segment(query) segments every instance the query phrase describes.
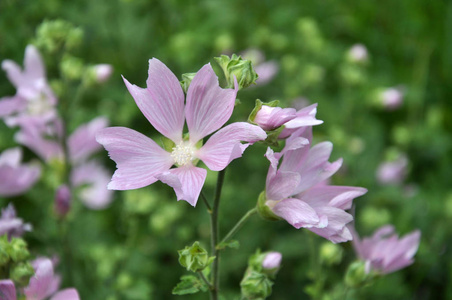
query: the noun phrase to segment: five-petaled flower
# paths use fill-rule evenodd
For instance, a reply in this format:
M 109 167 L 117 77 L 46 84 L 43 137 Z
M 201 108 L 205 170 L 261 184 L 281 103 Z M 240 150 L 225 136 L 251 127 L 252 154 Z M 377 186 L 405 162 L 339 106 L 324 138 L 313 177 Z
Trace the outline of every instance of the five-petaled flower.
M 159 180 L 174 188 L 178 200 L 184 200 L 195 206 L 206 177 L 207 170 L 195 166 L 198 160 L 202 160 L 207 167 L 214 171 L 221 171 L 234 159 L 240 157 L 249 144 L 266 139 L 266 134 L 260 127 L 243 122 L 236 122 L 221 128 L 232 115 L 238 88 L 236 83 L 234 89 L 222 89 L 210 64 L 206 64 L 197 72 L 187 91 L 186 103 L 184 105 L 184 93 L 177 78 L 162 62 L 154 58 L 149 61 L 149 75 L 147 81 L 147 88 L 141 88 L 124 80 L 127 87 L 139 108 L 154 128 L 174 143 L 170 152 L 163 149 L 152 140 L 140 133 L 124 127 L 112 127 L 101 130 L 96 137 L 98 142 L 103 145 L 117 165 L 117 169 L 108 185 L 108 189 L 123 190 L 140 188 L 151 184 Z M 199 142 L 210 133 L 214 133 L 204 145 L 199 148 Z M 184 139 L 183 129 L 186 120 L 189 133 Z

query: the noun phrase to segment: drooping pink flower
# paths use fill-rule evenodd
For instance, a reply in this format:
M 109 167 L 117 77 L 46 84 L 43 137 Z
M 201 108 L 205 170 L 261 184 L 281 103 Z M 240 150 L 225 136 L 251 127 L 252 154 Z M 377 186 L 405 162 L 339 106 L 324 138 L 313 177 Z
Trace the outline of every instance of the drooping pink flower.
M 71 182 L 74 187 L 78 187 L 82 185 L 88 185 L 80 190 L 80 198 L 85 205 L 92 209 L 102 209 L 109 205 L 112 199 L 112 191 L 107 190 L 105 187 L 109 180 L 110 176 L 107 170 L 101 165 L 89 159 L 93 154 L 103 148 L 100 144 L 96 142 L 95 135 L 99 130 L 105 128 L 108 124 L 108 120 L 103 117 L 98 117 L 89 122 L 80 126 L 68 137 L 67 142 L 69 161 L 72 167 Z M 35 126 L 27 123 L 23 124 L 20 131 L 16 135 L 16 141 L 26 146 L 31 149 L 45 161 L 58 160 L 64 160 L 64 152 L 61 141 L 62 137 L 62 125 L 60 119 L 56 119 L 51 122 L 40 126 Z
M 16 212 L 14 206 L 10 203 L 6 208 L 2 209 L 0 220 L 0 236 L 7 234 L 9 238 L 14 237 L 18 237 L 22 236 L 25 231 L 32 231 L 32 226 L 28 223 L 24 223 L 22 219 L 17 217 Z
M 392 225 L 386 225 L 379 228 L 371 237 L 363 238 L 362 241 L 352 227 L 350 228 L 354 238 L 353 243 L 355 249 L 359 257 L 366 262 L 366 272 L 368 273 L 372 270 L 385 274 L 394 272 L 410 265 L 414 262 L 413 258 L 419 246 L 421 233 L 418 229 L 406 235 L 399 239 Z
M 57 292 L 59 288 L 61 280 L 59 275 L 54 274 L 54 265 L 50 259 L 46 258 L 38 258 L 32 262 L 32 265 L 35 270 L 35 274 L 30 279 L 28 286 L 23 290 L 27 300 L 43 300 L 49 297 L 52 297 L 48 300 L 79 300 L 80 298 L 76 289 L 70 288 Z
M 220 129 L 230 117 L 232 113 L 238 88 L 232 89 L 222 89 L 210 64 L 203 66 L 194 77 L 187 91 L 187 99 L 184 105 L 184 93 L 177 78 L 162 62 L 154 58 L 149 61 L 149 75 L 147 81 L 147 88 L 141 88 L 124 80 L 127 87 L 141 111 L 155 129 L 173 142 L 174 146 L 171 152 L 167 152 L 146 136 L 131 129 L 120 127 L 112 127 L 101 130 L 97 135 L 97 141 L 104 146 L 117 165 L 117 169 L 108 185 L 108 189 L 123 190 L 140 188 L 151 184 L 159 180 L 174 188 L 178 200 L 184 200 L 195 206 L 206 177 L 207 170 L 195 166 L 195 161 L 200 158 L 210 170 L 217 171 L 223 170 L 233 159 L 240 157 L 249 144 L 265 139 L 266 135 L 262 128 L 243 122 L 237 122 Z M 204 145 L 198 149 L 197 143 L 210 133 L 214 133 Z M 183 139 L 183 128 L 186 120 L 190 137 Z M 241 144 L 242 140 L 248 144 Z
M 380 164 L 377 170 L 377 178 L 380 183 L 384 185 L 396 184 L 400 184 L 405 178 L 407 174 L 408 158 L 404 155 L 402 155 L 393 161 L 386 161 Z
M 21 148 L 17 147 L 15 148 L 7 149 L 0 154 L 0 196 L 6 197 L 15 196 L 23 193 L 32 187 L 39 178 L 41 173 L 40 166 L 35 164 L 21 164 L 22 156 L 22 152 Z
M 11 83 L 16 87 L 17 91 L 15 96 L 0 99 L 0 117 L 5 119 L 8 126 L 15 126 L 20 125 L 24 122 L 44 123 L 55 118 L 57 114 L 55 107 L 57 100 L 55 96 L 47 82 L 44 65 L 41 57 L 37 49 L 33 45 L 28 45 L 25 52 L 24 65 L 23 71 L 15 62 L 5 59 L 2 63 L 2 67 Z
M 257 113 L 253 121 L 266 131 L 271 131 L 283 125 L 285 126 L 281 138 L 287 137 L 298 128 L 302 127 L 318 125 L 324 122 L 315 118 L 317 104 L 314 104 L 297 111 L 293 108 L 289 108 L 271 107 L 263 104 L 261 108 Z
M 353 199 L 364 194 L 367 190 L 359 187 L 337 186 L 326 185 L 325 181 L 339 169 L 342 163 L 342 158 L 332 163 L 328 162 L 332 149 L 332 145 L 329 141 L 318 144 L 310 149 L 309 145 L 312 139 L 312 127 L 298 129 L 286 140 L 286 144 L 281 153 L 275 153 L 269 147 L 266 156 L 270 163 L 266 184 L 266 204 L 275 215 L 283 219 L 296 228 L 305 228 L 335 243 L 351 240 L 352 236 L 345 225 L 353 220 L 353 216 L 344 211 L 351 208 Z M 282 162 L 278 165 L 282 157 Z
M 274 251 L 272 252 L 268 252 L 265 257 L 262 263 L 262 267 L 265 269 L 272 269 L 279 268 L 281 263 L 282 258 L 282 254 L 280 252 L 276 252 Z

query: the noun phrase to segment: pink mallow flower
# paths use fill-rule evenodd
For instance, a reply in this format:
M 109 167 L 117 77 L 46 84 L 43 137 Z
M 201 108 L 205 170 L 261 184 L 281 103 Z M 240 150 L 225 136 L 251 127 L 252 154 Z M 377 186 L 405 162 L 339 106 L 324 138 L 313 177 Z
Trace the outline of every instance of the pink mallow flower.
M 396 160 L 392 161 L 386 161 L 380 164 L 378 168 L 376 173 L 379 183 L 385 185 L 398 184 L 402 183 L 405 178 L 407 174 L 408 158 L 404 155 L 400 155 Z
M 283 219 L 296 228 L 305 228 L 335 243 L 344 242 L 352 239 L 352 235 L 345 225 L 353 220 L 352 215 L 344 211 L 351 208 L 353 199 L 367 192 L 365 188 L 344 186 L 333 186 L 325 184 L 325 181 L 339 169 L 342 163 L 342 158 L 332 163 L 328 162 L 332 149 L 332 145 L 329 141 L 318 144 L 311 148 L 309 146 L 312 140 L 312 127 L 300 128 L 289 137 L 283 150 L 279 153 L 275 153 L 269 147 L 265 156 L 271 162 L 266 181 L 266 204 L 275 215 Z M 282 162 L 278 165 L 281 158 Z
M 244 59 L 247 59 L 252 61 L 254 69 L 258 76 L 256 83 L 258 85 L 264 85 L 271 81 L 275 77 L 279 70 L 279 66 L 277 62 L 273 60 L 269 61 L 265 61 L 265 57 L 262 51 L 255 49 L 249 49 L 242 52 L 241 55 Z
M 95 80 L 99 83 L 103 83 L 108 80 L 113 72 L 113 68 L 112 65 L 108 64 L 99 64 L 93 66 L 94 76 L 95 74 Z
M 103 117 L 98 117 L 89 122 L 78 127 L 67 139 L 67 145 L 69 156 L 69 161 L 72 166 L 72 170 L 70 178 L 72 185 L 76 187 L 87 185 L 80 190 L 80 198 L 85 205 L 92 209 L 102 209 L 109 205 L 112 199 L 112 191 L 106 190 L 105 185 L 109 182 L 110 176 L 108 171 L 100 164 L 94 160 L 89 160 L 89 157 L 102 148 L 96 141 L 95 134 L 101 129 L 105 128 L 108 124 L 108 120 Z M 54 160 L 64 160 L 64 152 L 61 144 L 62 134 L 62 127 L 60 119 L 56 119 L 49 123 L 38 126 L 29 123 L 25 123 L 15 137 L 16 141 L 26 146 L 32 150 L 44 160 L 48 162 Z
M 404 92 L 402 88 L 396 87 L 391 87 L 381 92 L 380 99 L 383 106 L 388 110 L 394 110 L 400 107 L 403 103 Z
M 357 62 L 359 63 L 367 61 L 368 57 L 368 52 L 366 47 L 362 44 L 354 44 L 349 50 L 347 54 L 347 57 L 353 62 Z
M 19 195 L 25 192 L 32 187 L 39 178 L 41 173 L 40 166 L 35 164 L 21 164 L 22 156 L 22 149 L 18 147 L 15 148 L 7 149 L 0 154 L 0 196 L 7 197 Z
M 14 62 L 10 60 L 3 60 L 2 67 L 11 83 L 17 88 L 16 96 L 0 98 L 0 118 L 4 118 L 7 125 L 12 127 L 13 126 L 21 125 L 24 121 L 39 123 L 44 123 L 56 117 L 57 113 L 55 107 L 57 100 L 53 92 L 47 82 L 44 65 L 41 57 L 37 49 L 31 45 L 26 47 L 23 70 Z
M 238 158 L 250 144 L 266 138 L 265 132 L 257 126 L 242 122 L 234 123 L 220 129 L 230 117 L 232 113 L 238 88 L 236 83 L 234 89 L 222 89 L 210 64 L 204 65 L 194 77 L 187 91 L 186 105 L 184 102 L 184 93 L 176 76 L 158 59 L 153 58 L 149 62 L 149 75 L 147 81 L 147 88 L 141 88 L 124 80 L 127 87 L 139 108 L 154 128 L 174 143 L 172 151 L 168 152 L 144 135 L 131 129 L 122 127 L 112 127 L 101 130 L 97 135 L 97 141 L 104 146 L 117 165 L 117 169 L 108 185 L 108 189 L 125 190 L 140 188 L 151 184 L 159 180 L 174 188 L 178 200 L 184 200 L 195 206 L 206 177 L 207 170 L 195 166 L 199 158 L 213 171 L 223 170 L 232 160 Z M 217 130 L 202 147 L 198 148 L 198 142 Z M 189 138 L 183 139 L 183 129 L 185 120 L 189 131 Z M 241 144 L 242 140 L 249 144 Z
M 262 105 L 261 109 L 257 113 L 253 121 L 263 129 L 267 131 L 273 130 L 283 125 L 288 130 L 283 134 L 287 136 L 298 128 L 308 126 L 318 125 L 324 122 L 315 118 L 317 110 L 317 104 L 314 104 L 297 111 L 293 108 L 289 108 L 271 107 L 266 105 Z
M 35 273 L 30 279 L 29 284 L 24 290 L 25 300 L 42 300 L 46 299 L 53 300 L 79 300 L 80 298 L 76 289 L 72 288 L 65 289 L 57 292 L 61 281 L 60 276 L 54 274 L 54 267 L 52 261 L 46 258 L 38 258 L 32 263 Z M 17 298 L 15 286 L 12 280 L 0 280 L 0 300 L 16 300 Z
M 18 237 L 22 236 L 25 231 L 32 231 L 32 226 L 28 223 L 24 223 L 22 219 L 17 217 L 16 212 L 14 206 L 10 203 L 6 208 L 2 209 L 0 220 L 0 236 L 7 234 L 9 239 L 12 237 Z
M 366 263 L 365 268 L 367 274 L 372 270 L 385 274 L 394 272 L 410 265 L 414 262 L 413 258 L 419 246 L 421 233 L 418 229 L 406 235 L 399 239 L 392 225 L 385 225 L 380 228 L 370 237 L 364 238 L 361 240 L 355 231 L 351 227 L 354 238 L 353 243 L 354 247 L 360 259 L 364 260 Z

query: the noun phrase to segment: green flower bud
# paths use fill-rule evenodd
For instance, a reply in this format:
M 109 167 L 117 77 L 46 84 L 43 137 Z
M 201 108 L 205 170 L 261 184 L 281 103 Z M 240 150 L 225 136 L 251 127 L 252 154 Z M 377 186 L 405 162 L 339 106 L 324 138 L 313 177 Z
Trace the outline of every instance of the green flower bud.
M 188 90 L 188 88 L 191 82 L 196 74 L 197 73 L 184 73 L 186 74 L 182 74 L 182 81 L 180 82 L 183 89 L 186 94 Z
M 245 88 L 255 83 L 255 81 L 259 78 L 253 67 L 251 61 L 242 59 L 240 56 L 233 54 L 231 58 L 223 54 L 221 57 L 216 57 L 215 59 L 222 69 L 224 73 L 228 84 L 227 88 L 234 88 L 234 77 L 236 78 L 240 89 Z
M 321 245 L 320 250 L 320 258 L 321 262 L 329 266 L 337 264 L 341 262 L 343 253 L 343 248 L 338 245 L 329 242 L 325 242 Z
M 345 279 L 345 284 L 349 287 L 353 288 L 357 288 L 362 287 L 369 284 L 376 278 L 377 274 L 373 272 L 366 273 L 365 262 L 363 261 L 354 261 L 348 268 L 346 272 Z
M 63 20 L 54 20 L 52 21 L 45 21 L 38 27 L 36 37 L 36 43 L 38 47 L 52 54 L 64 48 L 67 50 L 73 49 L 80 45 L 83 38 L 83 31 L 79 28 L 74 27 L 71 23 Z
M 34 271 L 34 270 L 30 263 L 26 262 L 22 262 L 17 264 L 11 269 L 10 274 L 10 278 L 20 286 L 24 286 L 28 285 L 29 280 L 32 275 L 33 277 Z
M 242 296 L 246 299 L 264 299 L 270 296 L 272 292 L 272 288 L 273 282 L 264 274 L 248 269 L 245 275 L 240 284 L 241 288 L 241 292 Z
M 67 78 L 71 80 L 77 80 L 81 79 L 84 72 L 84 66 L 82 60 L 78 58 L 72 56 L 66 55 L 63 59 L 60 65 L 60 71 L 63 77 Z
M 258 198 L 257 206 L 258 212 L 261 217 L 266 220 L 273 221 L 277 221 L 282 219 L 275 214 L 274 214 L 270 208 L 266 203 L 267 200 L 265 191 L 261 192 Z
M 8 253 L 3 245 L 0 245 L 0 267 L 3 266 L 7 265 L 7 262 L 8 264 L 10 258 L 8 254 Z
M 29 258 L 30 254 L 27 248 L 27 244 L 26 243 L 23 239 L 19 238 L 12 238 L 9 249 L 8 248 L 9 255 L 14 262 L 17 262 L 24 261 Z
M 215 257 L 208 257 L 208 253 L 205 249 L 200 246 L 197 240 L 191 247 L 187 247 L 182 250 L 178 250 L 179 256 L 179 263 L 189 271 L 196 272 L 201 271 L 205 268 L 212 263 Z

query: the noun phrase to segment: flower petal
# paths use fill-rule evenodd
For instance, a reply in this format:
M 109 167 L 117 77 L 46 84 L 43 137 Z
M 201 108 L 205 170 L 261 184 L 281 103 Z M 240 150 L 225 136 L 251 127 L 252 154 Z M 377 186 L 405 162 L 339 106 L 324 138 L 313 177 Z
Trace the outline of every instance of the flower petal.
M 362 195 L 368 191 L 365 189 L 360 187 L 338 186 L 322 186 L 318 187 L 314 187 L 297 196 L 314 208 L 324 206 L 329 206 L 338 208 L 343 209 L 350 209 L 352 204 L 353 199 Z
M 17 88 L 19 87 L 23 80 L 22 71 L 20 67 L 14 61 L 10 60 L 6 60 L 2 61 L 2 68 L 6 73 L 8 80 Z
M 89 156 L 98 151 L 102 148 L 100 144 L 95 140 L 95 134 L 101 129 L 105 128 L 108 124 L 108 120 L 103 117 L 98 117 L 86 124 L 84 124 L 77 128 L 70 136 L 68 140 L 69 155 L 73 163 L 80 162 L 86 160 Z
M 281 200 L 288 197 L 293 195 L 293 191 L 299 184 L 301 179 L 299 174 L 295 172 L 288 172 L 278 171 L 274 177 L 267 181 L 266 186 L 266 195 L 267 199 L 272 200 Z
M 353 219 L 352 215 L 348 214 L 344 210 L 333 207 L 320 207 L 315 210 L 321 218 L 326 217 L 328 221 L 327 226 L 322 228 L 317 228 L 315 227 L 309 228 L 309 230 L 335 243 L 345 242 L 353 239 L 349 230 L 346 226 L 346 224 L 354 220 Z
M 120 190 L 124 190 L 140 188 L 151 184 L 158 180 L 156 176 L 169 169 L 174 162 L 169 153 L 165 151 L 152 140 L 140 133 L 131 129 L 123 127 L 110 127 L 99 130 L 96 136 L 96 140 L 105 147 L 108 152 L 111 159 L 115 161 L 117 165 L 117 169 L 108 185 L 108 189 Z
M 0 99 L 0 117 L 5 117 L 25 109 L 26 105 L 26 101 L 20 97 L 16 96 L 12 96 L 14 97 L 4 97 Z
M 26 48 L 25 52 L 24 63 L 24 68 L 27 76 L 31 79 L 44 79 L 45 77 L 45 70 L 43 62 L 41 56 L 36 48 L 32 45 L 28 45 Z
M 22 194 L 33 186 L 40 176 L 41 172 L 39 165 L 23 165 L 18 167 L 4 166 L 0 166 L 0 195 L 6 197 L 14 196 Z
M 15 286 L 13 281 L 8 279 L 9 280 L 0 280 L 0 299 L 3 300 L 16 300 L 17 298 Z
M 218 79 L 213 70 L 210 64 L 206 64 L 199 70 L 191 82 L 187 92 L 187 101 L 185 110 L 187 123 L 190 135 L 190 141 L 194 143 L 211 133 L 217 130 L 229 119 L 232 114 L 238 89 L 237 83 L 234 89 L 223 89 L 219 87 Z
M 306 203 L 298 199 L 294 198 L 289 198 L 281 201 L 276 204 L 272 209 L 273 213 L 284 219 L 293 226 L 298 229 L 302 227 L 305 228 L 309 228 L 314 226 L 318 224 L 320 220 L 315 210 Z
M 264 140 L 266 137 L 266 133 L 260 127 L 243 122 L 236 122 L 223 128 L 211 136 L 204 146 L 199 149 L 195 155 L 205 163 L 210 170 L 217 171 L 223 170 L 233 159 L 240 158 L 248 145 L 260 140 Z M 241 140 L 250 144 L 240 144 Z
M 24 289 L 24 293 L 27 297 L 27 300 L 41 300 L 49 296 L 50 287 L 52 286 L 52 282 L 54 278 L 54 274 L 53 265 L 50 259 L 43 259 L 39 264 L 35 266 L 35 274 L 30 278 L 29 285 Z
M 80 300 L 79 294 L 78 293 L 76 289 L 72 288 L 70 288 L 60 291 L 50 298 L 50 300 Z
M 147 85 L 146 89 L 130 84 L 123 76 L 123 79 L 130 93 L 133 97 L 138 107 L 154 128 L 177 144 L 182 140 L 182 132 L 184 124 L 184 93 L 177 78 L 168 68 L 168 67 L 157 59 L 153 58 L 149 62 Z
M 113 194 L 111 190 L 107 189 L 107 186 L 110 180 L 110 173 L 100 164 L 94 161 L 90 161 L 74 168 L 71 175 L 71 181 L 74 186 L 80 186 L 86 184 L 90 186 L 84 187 L 80 190 L 80 198 L 82 201 L 88 208 L 96 210 L 106 208 L 111 203 Z
M 168 171 L 159 175 L 158 179 L 173 188 L 176 194 L 178 200 L 184 200 L 191 204 L 192 206 L 196 206 L 197 202 L 207 174 L 207 170 L 200 168 L 192 166 L 185 166 L 171 169 Z
M 321 124 L 324 122 L 321 120 L 317 120 L 315 117 L 317 110 L 317 103 L 304 108 L 300 110 L 296 113 L 296 117 L 284 124 L 286 128 L 291 129 L 298 128 L 304 126 L 312 126 Z

